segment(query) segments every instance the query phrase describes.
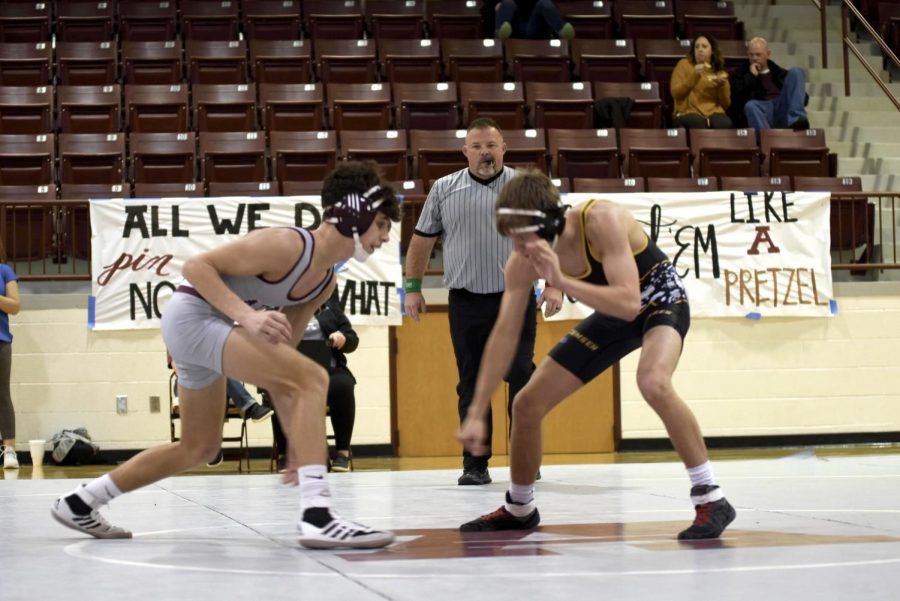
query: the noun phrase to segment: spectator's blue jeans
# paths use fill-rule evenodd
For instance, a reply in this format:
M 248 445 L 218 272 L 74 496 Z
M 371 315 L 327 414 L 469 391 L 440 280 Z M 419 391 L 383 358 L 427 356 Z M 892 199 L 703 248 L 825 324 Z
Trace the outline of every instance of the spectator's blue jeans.
M 247 407 L 255 403 L 256 402 L 240 381 L 235 380 L 231 378 L 227 378 L 227 384 L 226 389 L 227 395 L 234 403 L 238 410 L 242 411 Z
M 510 22 L 512 29 L 512 37 L 523 39 L 548 39 L 559 32 L 565 23 L 559 10 L 552 0 L 538 0 L 531 14 L 526 20 L 519 12 L 514 0 L 503 0 L 499 6 L 496 15 L 496 30 L 505 22 Z
M 751 100 L 746 103 L 744 110 L 750 128 L 758 129 L 777 128 L 788 128 L 800 118 L 806 118 L 805 104 L 805 73 L 799 68 L 795 67 L 788 70 L 780 95 L 772 100 Z

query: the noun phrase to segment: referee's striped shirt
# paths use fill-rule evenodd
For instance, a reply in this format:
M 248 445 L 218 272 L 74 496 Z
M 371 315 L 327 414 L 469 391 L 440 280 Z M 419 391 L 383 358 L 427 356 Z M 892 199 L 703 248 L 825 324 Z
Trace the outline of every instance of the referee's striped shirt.
M 480 294 L 498 293 L 504 290 L 503 269 L 512 250 L 512 241 L 500 235 L 496 230 L 494 209 L 499 190 L 517 173 L 512 167 L 504 166 L 501 174 L 486 185 L 475 179 L 466 168 L 438 179 L 430 190 L 414 233 L 428 237 L 441 236 L 443 246 L 444 286 L 450 289 L 461 289 Z

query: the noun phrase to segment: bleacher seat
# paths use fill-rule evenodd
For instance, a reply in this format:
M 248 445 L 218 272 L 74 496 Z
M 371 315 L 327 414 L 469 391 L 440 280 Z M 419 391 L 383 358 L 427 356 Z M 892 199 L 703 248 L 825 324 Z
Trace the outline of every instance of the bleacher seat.
M 177 85 L 181 83 L 183 78 L 183 71 L 182 50 L 180 42 L 168 40 L 169 41 L 122 41 L 122 49 L 123 77 L 126 84 L 159 85 Z
M 42 2 L 5 2 L 0 4 L 0 43 L 49 43 L 51 38 L 51 9 L 54 3 Z
M 535 127 L 548 129 L 553 128 L 578 129 L 591 128 L 594 123 L 594 102 L 590 82 L 555 83 L 527 81 L 525 85 L 525 97 L 530 116 L 530 121 Z
M 56 202 L 56 186 L 34 186 L 0 185 L 0 200 L 7 201 L 1 206 L 5 218 L 0 221 L 6 225 L 0 235 L 2 235 L 8 262 L 40 260 L 48 257 L 53 249 L 53 233 L 56 227 L 57 213 L 54 206 Z M 17 268 L 20 275 L 24 271 Z
M 738 176 L 751 177 L 760 175 L 760 150 L 756 139 L 757 135 L 755 129 L 690 129 L 690 146 L 694 159 L 694 174 L 699 177 L 714 176 Z
M 36 87 L 28 86 L 0 86 L 0 134 L 30 134 L 35 135 L 54 131 L 54 86 L 40 86 Z
M 569 56 L 569 44 L 564 40 L 557 39 L 545 40 L 515 39 L 507 39 L 504 43 L 504 51 L 505 59 L 509 67 L 509 74 L 513 80 L 523 82 L 570 82 L 571 62 Z
M 460 102 L 463 112 L 463 123 L 466 124 L 479 117 L 489 117 L 495 120 L 502 129 L 522 129 L 527 125 L 524 86 L 521 82 L 466 82 L 459 83 Z
M 252 77 L 257 84 L 266 83 L 279 84 L 300 84 L 313 82 L 311 46 L 309 40 L 280 40 L 252 39 L 250 43 L 250 61 Z
M 239 36 L 239 3 L 232 1 L 210 0 L 180 0 L 180 17 L 181 33 L 185 40 L 226 41 L 238 40 Z
M 244 0 L 242 20 L 244 36 L 252 42 L 256 40 L 285 41 L 299 40 L 301 36 L 301 15 L 300 0 Z
M 615 0 L 613 12 L 620 31 L 625 38 L 671 40 L 677 37 L 674 9 L 670 0 Z
M 340 84 L 332 83 L 326 85 L 326 96 L 332 130 L 350 129 L 377 130 L 391 129 L 391 88 L 389 84 Z
M 328 39 L 361 39 L 364 25 L 364 19 L 360 0 L 345 0 L 338 2 L 331 0 L 302 0 L 302 12 L 306 25 L 306 30 L 313 40 Z
M 214 181 L 225 182 L 258 182 L 267 180 L 265 135 L 261 132 L 199 132 L 199 157 L 201 164 L 201 177 L 207 184 Z
M 534 168 L 545 174 L 549 174 L 548 163 L 548 153 L 546 143 L 546 135 L 544 129 L 503 129 L 503 135 L 504 141 L 508 146 L 503 160 L 504 164 L 518 169 Z
M 192 103 L 194 118 L 194 126 L 197 131 L 224 132 L 256 131 L 257 125 L 256 91 L 254 86 L 246 84 L 226 85 L 193 84 Z
M 324 88 L 322 84 L 272 83 L 262 83 L 258 85 L 259 93 L 259 106 L 261 114 L 261 121 L 266 132 L 283 131 L 315 131 L 323 129 L 325 121 L 324 108 Z
M 261 197 L 280 196 L 280 190 L 278 182 L 263 181 L 261 182 L 210 182 L 208 186 L 207 196 L 212 197 L 238 196 L 245 197 Z
M 0 186 L 28 186 L 32 187 L 52 185 L 55 180 L 55 136 L 51 134 L 27 135 L 22 134 L 16 135 L 5 134 L 0 136 Z
M 779 129 L 763 129 L 759 131 L 760 137 L 760 148 L 763 160 L 762 167 L 762 175 L 782 175 L 827 177 L 832 175 L 832 161 L 829 157 L 829 150 L 825 141 L 824 129 L 810 129 L 802 131 Z M 833 161 L 836 167 L 836 156 Z
M 346 39 L 316 39 L 313 54 L 317 72 L 323 83 L 375 83 L 378 78 L 378 67 L 376 59 L 376 43 L 372 40 Z
M 156 41 L 162 42 L 175 40 L 177 29 L 177 2 L 169 0 L 158 2 L 120 2 L 119 7 L 119 32 L 123 45 L 128 43 Z
M 426 20 L 433 39 L 480 39 L 482 35 L 482 17 L 479 7 L 476 3 L 465 0 L 427 0 L 426 5 Z
M 408 159 L 408 143 L 406 130 L 357 131 L 353 130 L 343 130 L 338 133 L 340 152 L 342 158 L 348 160 L 372 160 L 379 164 L 386 179 L 393 180 L 404 180 L 409 176 Z
M 365 14 L 366 28 L 374 40 L 390 39 L 422 39 L 425 35 L 425 0 L 365 0 Z
M 299 181 L 281 182 L 281 194 L 287 196 L 320 196 L 322 189 L 322 183 L 320 179 L 315 181 Z
M 620 179 L 614 178 L 573 178 L 572 183 L 572 191 L 578 193 L 621 193 L 644 192 L 646 191 L 645 179 L 641 177 Z
M 118 64 L 116 43 L 107 41 L 99 42 L 87 42 L 71 41 L 57 43 L 57 69 L 60 85 L 112 85 L 118 80 Z
M 121 134 L 97 134 L 63 133 L 59 135 L 59 184 L 97 184 L 112 185 L 124 183 L 125 171 L 125 136 Z
M 736 19 L 733 2 L 722 0 L 677 0 L 675 7 L 676 20 L 685 38 L 693 40 L 698 35 L 710 35 L 717 40 L 743 40 L 744 36 L 743 24 Z
M 204 197 L 204 192 L 202 183 L 193 182 L 185 184 L 175 183 L 138 183 L 136 182 L 133 187 L 133 194 L 135 198 L 183 198 Z
M 101 133 L 112 134 L 121 131 L 121 89 L 119 84 L 98 86 L 92 85 L 60 85 L 57 89 L 57 96 L 60 132 L 65 133 Z
M 493 39 L 478 40 L 455 38 L 441 38 L 441 56 L 445 74 L 449 80 L 457 83 L 468 82 L 503 82 L 504 66 L 502 46 Z
M 191 84 L 241 84 L 247 82 L 247 50 L 245 41 L 216 41 L 188 39 L 185 44 L 185 56 L 188 78 Z
M 51 83 L 53 71 L 53 49 L 51 44 L 47 42 L 29 43 L 19 43 L 5 42 L 0 44 L 0 86 L 45 86 Z
M 724 191 L 730 191 L 732 190 L 744 192 L 782 191 L 787 192 L 792 191 L 792 185 L 791 178 L 787 176 L 783 177 L 779 176 L 767 177 L 739 177 L 725 176 L 720 178 L 720 189 Z
M 831 250 L 841 252 L 841 257 L 845 256 L 846 251 L 853 251 L 853 256 L 850 262 L 871 262 L 875 251 L 875 205 L 864 196 L 856 197 L 846 196 L 841 198 L 832 198 L 830 202 L 830 216 Z M 862 191 L 861 177 L 810 177 L 798 176 L 793 178 L 795 191 L 825 191 L 844 194 Z M 858 249 L 862 249 L 859 259 L 855 256 Z
M 445 175 L 466 167 L 467 163 L 462 151 L 465 144 L 466 130 L 410 130 L 409 135 L 410 147 L 414 155 L 414 172 L 417 178 L 422 180 L 428 190 L 435 180 Z
M 133 133 L 148 133 L 169 132 L 174 133 L 187 131 L 189 124 L 189 104 L 188 85 L 126 85 L 124 106 L 126 118 L 126 128 Z
M 392 85 L 396 125 L 402 129 L 456 129 L 460 124 L 459 103 L 457 85 L 453 82 L 442 82 L 438 83 L 397 83 Z
M 623 157 L 623 173 L 628 177 L 690 177 L 690 153 L 685 129 L 638 129 L 624 128 L 619 130 L 619 141 L 621 153 Z
M 547 133 L 552 172 L 557 178 L 621 178 L 621 164 L 616 133 L 615 129 L 549 129 Z
M 681 178 L 666 178 L 650 177 L 646 179 L 647 192 L 706 192 L 717 191 L 719 188 L 719 181 L 717 177 Z
M 180 133 L 132 133 L 129 138 L 130 180 L 134 183 L 168 183 L 187 184 L 197 180 L 196 158 L 196 137 L 193 131 Z
M 595 100 L 611 98 L 630 98 L 633 102 L 630 113 L 626 121 L 626 126 L 633 128 L 658 128 L 662 126 L 662 117 L 663 103 L 658 82 L 608 82 L 596 81 L 592 83 Z M 601 127 L 606 126 L 602 123 L 596 124 Z
M 336 132 L 332 131 L 300 132 L 274 131 L 270 135 L 270 157 L 274 179 L 281 183 L 282 191 L 287 183 L 299 181 L 317 181 L 321 190 L 321 181 L 336 166 L 338 143 Z
M 56 20 L 55 32 L 57 42 L 100 42 L 115 41 L 115 11 L 116 3 L 108 1 L 98 2 L 55 2 L 56 8 Z
M 568 0 L 557 4 L 563 19 L 572 24 L 577 34 L 577 38 L 593 40 L 611 38 L 614 33 L 614 25 L 611 11 L 612 3 L 595 0 Z
M 383 80 L 394 84 L 402 82 L 409 83 L 426 83 L 439 81 L 441 77 L 440 48 L 432 39 L 384 39 L 377 42 L 379 60 L 383 69 Z
M 638 81 L 639 73 L 639 67 L 633 41 L 629 39 L 591 39 L 577 38 L 572 41 L 571 49 L 573 68 L 576 80 L 587 81 L 620 82 L 631 82 Z

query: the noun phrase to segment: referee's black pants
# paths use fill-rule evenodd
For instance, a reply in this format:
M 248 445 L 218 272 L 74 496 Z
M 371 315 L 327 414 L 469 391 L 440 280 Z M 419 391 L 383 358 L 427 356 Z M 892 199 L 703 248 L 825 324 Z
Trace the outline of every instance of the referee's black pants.
M 464 420 L 473 397 L 479 368 L 486 343 L 499 314 L 502 293 L 478 294 L 461 289 L 450 289 L 448 305 L 450 333 L 456 359 L 459 377 L 457 388 L 460 423 Z M 535 369 L 533 360 L 536 330 L 536 300 L 533 294 L 529 297 L 522 330 L 513 361 L 505 379 L 509 384 L 507 409 L 511 420 L 512 403 L 515 396 L 524 386 Z M 463 454 L 463 469 L 486 469 L 491 452 L 484 456 L 474 457 L 466 450 Z M 486 446 L 490 449 L 493 429 L 492 414 L 489 408 L 486 418 L 487 428 Z

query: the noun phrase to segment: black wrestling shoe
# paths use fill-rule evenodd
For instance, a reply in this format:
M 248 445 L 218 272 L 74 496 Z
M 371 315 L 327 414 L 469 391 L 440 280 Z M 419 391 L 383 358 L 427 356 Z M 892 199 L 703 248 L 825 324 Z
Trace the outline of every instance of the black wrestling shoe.
M 458 485 L 484 485 L 492 483 L 492 479 L 487 468 L 482 470 L 475 468 L 466 468 L 458 480 Z
M 678 540 L 697 540 L 718 538 L 726 528 L 736 517 L 736 511 L 725 498 L 718 493 L 719 497 L 717 500 L 698 503 L 695 505 L 696 515 L 694 522 L 690 527 L 679 533 Z M 696 486 L 691 489 L 691 497 L 696 501 L 698 497 L 702 499 L 713 493 L 713 497 L 720 487 L 715 485 L 711 486 Z
M 508 511 L 505 506 L 502 506 L 495 511 L 491 513 L 483 515 L 476 519 L 461 525 L 460 532 L 476 532 L 510 530 L 523 530 L 536 528 L 540 522 L 540 517 L 537 507 L 525 517 L 520 518 L 515 516 Z M 506 497 L 507 502 L 511 503 L 508 491 Z

